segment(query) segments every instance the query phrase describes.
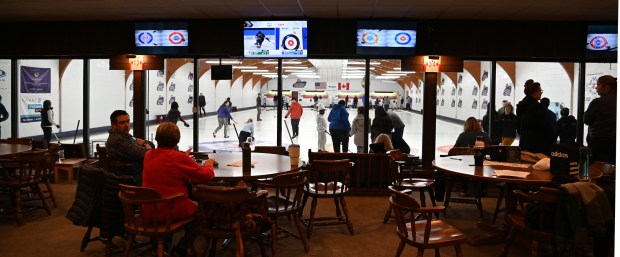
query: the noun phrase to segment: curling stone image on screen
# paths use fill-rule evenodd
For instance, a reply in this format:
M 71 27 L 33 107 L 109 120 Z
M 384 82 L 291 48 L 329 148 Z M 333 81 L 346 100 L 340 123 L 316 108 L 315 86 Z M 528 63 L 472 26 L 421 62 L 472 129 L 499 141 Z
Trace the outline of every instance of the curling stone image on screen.
M 244 21 L 244 57 L 292 57 L 296 58 L 301 57 L 307 57 L 307 21 Z

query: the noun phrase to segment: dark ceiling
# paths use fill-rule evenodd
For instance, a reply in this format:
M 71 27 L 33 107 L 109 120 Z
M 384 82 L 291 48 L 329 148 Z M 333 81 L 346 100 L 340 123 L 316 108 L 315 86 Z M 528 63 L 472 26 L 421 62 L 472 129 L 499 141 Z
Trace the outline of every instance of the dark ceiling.
M 104 21 L 121 20 L 190 19 L 234 19 L 255 18 L 260 19 L 277 18 L 336 19 L 451 19 L 474 20 L 530 20 L 553 21 L 618 21 L 618 0 L 470 0 L 466 1 L 462 0 L 225 0 L 221 1 L 205 0 L 24 0 L 2 0 L 0 21 L 71 21 L 100 20 Z

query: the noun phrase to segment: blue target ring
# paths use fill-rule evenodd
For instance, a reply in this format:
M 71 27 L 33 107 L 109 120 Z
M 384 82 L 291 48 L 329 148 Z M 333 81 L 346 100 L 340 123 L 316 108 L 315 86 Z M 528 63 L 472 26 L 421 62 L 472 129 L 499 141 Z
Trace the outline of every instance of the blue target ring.
M 148 32 L 141 32 L 138 37 L 138 41 L 142 44 L 148 44 L 152 43 L 152 42 L 154 38 L 152 34 Z
M 395 35 L 394 39 L 396 43 L 402 45 L 406 45 L 411 42 L 412 39 L 410 35 L 402 32 Z

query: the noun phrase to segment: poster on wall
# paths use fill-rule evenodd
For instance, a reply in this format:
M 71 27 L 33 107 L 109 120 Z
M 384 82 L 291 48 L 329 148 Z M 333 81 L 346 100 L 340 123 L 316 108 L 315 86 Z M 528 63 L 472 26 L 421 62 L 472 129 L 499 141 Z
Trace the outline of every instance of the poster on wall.
M 51 75 L 50 77 L 51 69 L 49 68 L 39 68 L 33 67 L 21 66 L 20 81 L 20 93 L 51 93 Z
M 41 117 L 40 112 L 43 107 L 43 98 L 39 96 L 26 96 L 22 95 L 20 98 L 19 110 L 20 116 L 20 123 L 41 122 Z

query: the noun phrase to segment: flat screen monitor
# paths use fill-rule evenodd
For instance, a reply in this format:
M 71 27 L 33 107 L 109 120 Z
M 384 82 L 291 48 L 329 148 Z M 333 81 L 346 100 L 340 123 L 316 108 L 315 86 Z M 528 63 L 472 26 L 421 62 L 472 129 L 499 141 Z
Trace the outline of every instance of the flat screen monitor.
M 591 59 L 616 59 L 618 51 L 618 25 L 588 25 L 588 32 L 586 40 L 586 58 Z
M 186 22 L 136 22 L 135 27 L 134 34 L 136 50 L 136 54 L 184 54 L 188 53 L 189 40 L 188 25 Z
M 417 35 L 416 26 L 416 22 L 391 22 L 369 21 L 359 21 L 357 24 L 357 42 L 356 53 L 362 55 L 411 55 L 415 54 L 415 50 Z
M 307 57 L 308 52 L 307 41 L 307 21 L 244 21 L 244 28 L 243 36 L 244 44 L 244 56 L 247 58 L 300 58 Z
M 232 80 L 232 76 L 233 72 L 232 65 L 214 65 L 212 66 L 211 67 L 211 80 Z

